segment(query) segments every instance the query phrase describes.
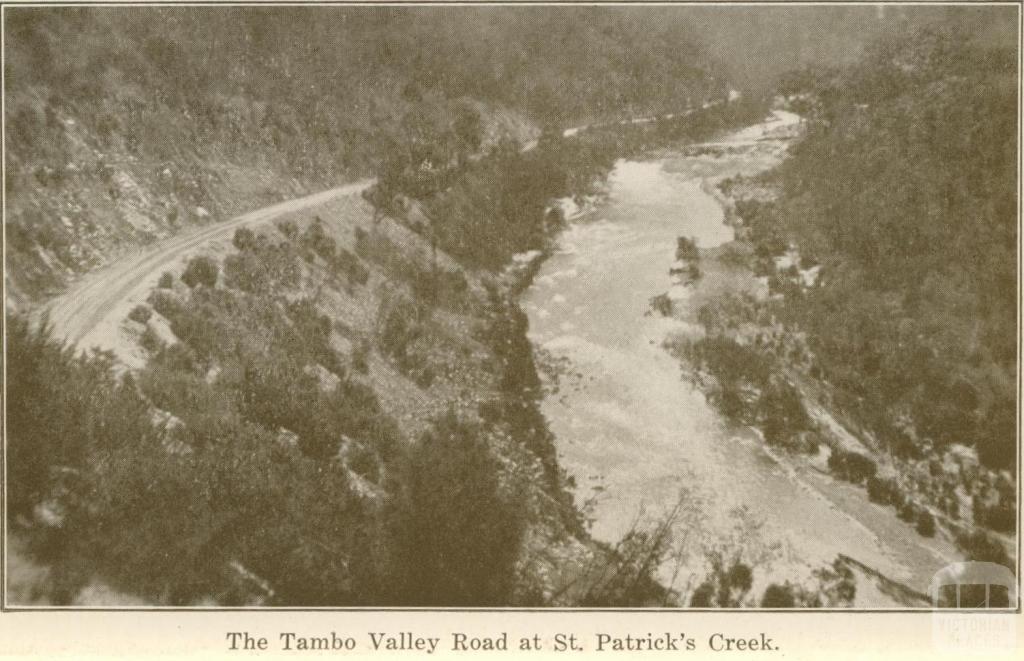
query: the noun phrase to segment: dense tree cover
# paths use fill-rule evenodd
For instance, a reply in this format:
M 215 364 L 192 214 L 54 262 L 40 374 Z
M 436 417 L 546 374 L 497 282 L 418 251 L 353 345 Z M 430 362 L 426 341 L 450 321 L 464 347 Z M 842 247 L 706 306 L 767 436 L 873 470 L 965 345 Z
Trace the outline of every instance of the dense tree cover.
M 926 25 L 944 22 L 960 24 L 985 43 L 998 40 L 1016 43 L 1016 15 L 1011 7 L 876 5 L 817 6 L 808 4 L 769 7 L 744 5 L 691 7 L 685 9 L 692 30 L 700 36 L 711 57 L 739 89 L 771 89 L 776 83 L 780 75 L 806 65 L 840 67 L 856 63 L 871 42 L 886 35 L 900 37 Z
M 514 143 L 504 142 L 478 160 L 437 171 L 434 181 L 426 185 L 415 171 L 397 172 L 377 189 L 375 203 L 383 205 L 392 194 L 400 192 L 422 199 L 431 219 L 431 238 L 448 253 L 470 267 L 496 269 L 504 267 L 515 253 L 544 249 L 562 221 L 557 212 L 544 213 L 553 198 L 579 197 L 593 192 L 594 184 L 612 168 L 616 159 L 635 156 L 653 148 L 708 138 L 717 132 L 757 121 L 764 115 L 767 107 L 763 99 L 745 99 L 643 124 L 609 125 L 592 128 L 566 139 L 557 131 L 549 130 L 542 134 L 535 149 L 523 151 Z
M 77 357 L 15 315 L 8 324 L 8 374 L 19 380 L 9 399 L 7 472 L 11 526 L 27 538 L 34 557 L 52 566 L 47 598 L 65 604 L 89 581 L 98 576 L 116 588 L 166 604 L 188 604 L 211 598 L 223 604 L 343 605 L 347 604 L 492 605 L 509 602 L 523 523 L 516 489 L 499 480 L 500 467 L 484 440 L 484 431 L 447 414 L 413 447 L 395 445 L 382 459 L 394 467 L 384 485 L 384 507 L 354 491 L 346 464 L 302 442 L 319 434 L 380 439 L 381 413 L 349 382 L 318 402 L 316 387 L 301 389 L 298 376 L 281 374 L 254 386 L 247 372 L 241 406 L 233 403 L 235 395 L 186 371 L 189 355 L 167 350 L 139 378 L 116 379 L 106 356 Z M 183 426 L 154 425 L 153 403 L 182 415 Z M 281 439 L 281 424 L 299 433 L 298 447 Z M 288 401 L 305 396 L 299 417 L 287 414 Z M 260 388 L 275 388 L 262 398 Z
M 840 390 L 845 405 L 902 452 L 922 453 L 929 443 L 974 445 L 986 466 L 1015 469 L 1016 262 L 1016 72 L 1014 52 L 978 42 L 954 30 L 924 30 L 908 39 L 881 41 L 858 67 L 821 76 L 805 76 L 808 134 L 779 173 L 785 194 L 772 217 L 785 220 L 788 238 L 823 265 L 817 286 L 806 291 L 790 290 L 778 312 L 807 331 L 825 377 Z M 895 421 L 910 418 L 912 429 Z
M 526 140 L 539 124 L 556 127 L 605 118 L 679 110 L 726 94 L 726 79 L 715 78 L 680 15 L 667 22 L 661 9 L 640 13 L 592 7 L 585 18 L 571 8 L 269 7 L 59 8 L 18 8 L 7 17 L 5 47 L 7 229 L 15 270 L 9 277 L 16 300 L 39 298 L 59 289 L 70 272 L 86 271 L 129 245 L 303 192 L 374 174 L 385 184 L 399 174 L 412 192 L 441 187 L 440 175 L 453 163 L 464 163 L 505 134 Z
M 8 374 L 18 380 L 8 399 L 7 473 L 11 524 L 28 536 L 35 556 L 53 566 L 49 598 L 60 604 L 73 598 L 80 587 L 97 575 L 114 586 L 167 603 L 190 603 L 207 596 L 229 604 L 253 598 L 254 590 L 232 566 L 235 561 L 273 583 L 274 593 L 260 596 L 288 604 L 297 598 L 324 603 L 342 603 L 358 594 L 360 569 L 339 567 L 339 561 L 350 556 L 366 522 L 363 508 L 349 491 L 345 474 L 329 464 L 320 464 L 274 441 L 274 434 L 261 426 L 196 416 L 191 419 L 185 451 L 172 451 L 159 427 L 153 424 L 151 406 L 130 376 L 119 381 L 112 375 L 110 358 L 99 356 L 78 358 L 19 317 L 11 317 L 7 326 Z M 21 529 L 40 506 L 50 510 L 49 526 Z M 190 386 L 188 392 L 200 400 L 204 393 Z
M 709 397 L 721 413 L 734 422 L 755 425 L 761 429 L 765 441 L 770 444 L 804 452 L 816 452 L 818 445 L 817 425 L 811 420 L 800 394 L 793 385 L 778 375 L 779 369 L 773 356 L 766 353 L 760 343 L 742 344 L 717 326 L 718 316 L 723 314 L 718 307 L 704 306 L 701 317 L 709 335 L 682 345 L 681 350 L 693 365 L 715 378 Z M 726 299 L 725 304 L 735 303 L 735 299 Z M 726 314 L 730 316 L 738 314 L 734 310 Z
M 461 421 L 450 411 L 437 420 L 405 457 L 395 472 L 395 494 L 386 517 L 396 583 L 387 588 L 397 602 L 408 605 L 485 606 L 506 604 L 514 588 L 514 571 L 526 525 L 519 484 L 501 485 L 499 463 L 487 446 L 485 429 Z
M 19 381 L 10 444 L 13 523 L 30 539 L 35 557 L 54 568 L 48 598 L 64 602 L 96 575 L 120 589 L 163 603 L 190 603 L 209 597 L 221 603 L 444 605 L 502 605 L 521 598 L 522 585 L 538 582 L 519 568 L 520 546 L 531 509 L 523 504 L 525 490 L 552 503 L 569 534 L 582 534 L 582 526 L 555 460 L 552 439 L 538 407 L 540 393 L 522 313 L 495 288 L 481 318 L 481 337 L 493 351 L 495 378 L 500 387 L 491 409 L 471 424 L 450 412 L 410 445 L 364 380 L 352 377 L 331 343 L 334 326 L 311 299 L 297 295 L 305 260 L 321 260 L 325 278 L 345 276 L 335 242 L 316 219 L 303 231 L 283 225 L 284 241 L 245 231 L 233 238 L 237 252 L 227 256 L 224 283 L 205 281 L 189 288 L 173 280 L 151 292 L 145 325 L 157 311 L 180 342 L 167 346 L 148 324 L 140 342 L 151 355 L 147 366 L 118 383 L 109 358 L 77 359 L 15 316 L 9 373 Z M 430 327 L 430 301 L 399 296 L 383 310 L 378 330 L 382 353 L 422 376 L 420 348 L 413 346 Z M 525 485 L 496 454 L 495 437 L 515 442 L 545 476 L 540 484 Z M 89 545 L 109 551 L 109 562 L 89 564 Z M 403 266 L 392 287 L 418 277 L 418 270 Z M 203 257 L 200 272 L 218 274 L 217 261 Z M 366 372 L 366 346 L 359 366 L 353 353 L 352 369 Z M 35 432 L 47 415 L 58 423 Z M 112 446 L 100 453 L 93 450 L 101 442 Z M 458 290 L 469 296 L 464 276 Z
M 712 81 L 695 39 L 686 33 L 681 16 L 665 23 L 659 11 L 592 10 L 582 22 L 577 12 L 563 8 L 245 8 L 64 8 L 15 10 L 7 19 L 7 92 L 27 92 L 30 86 L 55 97 L 48 111 L 22 102 L 10 118 L 11 150 L 26 157 L 43 146 L 32 139 L 58 123 L 54 114 L 70 107 L 100 135 L 124 139 L 151 156 L 170 156 L 184 143 L 215 142 L 231 149 L 259 143 L 287 154 L 298 172 L 318 168 L 333 172 L 366 169 L 387 141 L 400 142 L 418 162 L 439 157 L 438 146 L 469 153 L 479 147 L 481 123 L 473 103 L 480 101 L 513 107 L 541 122 L 558 123 L 631 112 L 674 111 L 722 92 L 722 83 Z
M 201 285 L 208 287 L 214 287 L 219 277 L 219 267 L 214 261 L 209 258 L 203 257 L 198 257 L 190 260 L 181 276 L 182 281 L 191 288 Z

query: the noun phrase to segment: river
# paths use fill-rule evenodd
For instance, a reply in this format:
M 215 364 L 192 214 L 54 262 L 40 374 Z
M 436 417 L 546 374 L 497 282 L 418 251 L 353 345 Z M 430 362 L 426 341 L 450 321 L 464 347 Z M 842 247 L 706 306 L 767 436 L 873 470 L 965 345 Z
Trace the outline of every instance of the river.
M 683 377 L 678 363 L 661 345 L 669 333 L 684 331 L 686 322 L 649 314 L 651 297 L 666 292 L 680 299 L 686 292 L 669 277 L 677 236 L 693 236 L 702 249 L 717 246 L 734 239 L 719 202 L 711 192 L 717 178 L 766 170 L 784 158 L 797 116 L 776 111 L 766 122 L 731 134 L 701 150 L 670 154 L 642 161 L 619 161 L 609 177 L 607 198 L 597 209 L 568 225 L 521 302 L 530 320 L 530 336 L 542 363 L 560 365 L 559 376 L 545 375 L 547 393 L 541 407 L 557 439 L 560 463 L 577 483 L 577 503 L 587 504 L 595 538 L 613 542 L 638 522 L 649 523 L 681 504 L 675 526 L 676 558 L 661 568 L 660 578 L 684 593 L 693 588 L 692 577 L 702 575 L 707 549 L 738 550 L 755 568 L 755 593 L 770 581 L 792 580 L 806 583 L 812 569 L 830 565 L 840 552 L 922 592 L 932 574 L 954 558 L 948 541 L 922 539 L 888 509 L 869 503 L 862 490 L 835 481 L 810 465 L 771 454 L 750 430 L 733 427 L 720 416 L 696 386 Z M 891 606 L 884 595 L 859 585 L 856 606 Z

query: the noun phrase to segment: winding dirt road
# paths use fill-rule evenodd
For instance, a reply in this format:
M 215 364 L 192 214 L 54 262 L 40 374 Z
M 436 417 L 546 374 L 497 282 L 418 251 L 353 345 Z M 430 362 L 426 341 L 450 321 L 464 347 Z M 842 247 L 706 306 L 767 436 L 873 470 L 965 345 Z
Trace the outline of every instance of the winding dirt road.
M 360 194 L 375 183 L 375 179 L 365 179 L 354 183 L 273 205 L 157 242 L 136 255 L 124 257 L 112 264 L 87 274 L 69 289 L 41 308 L 36 319 L 41 319 L 43 314 L 48 315 L 54 336 L 82 349 L 97 347 L 101 349 L 116 349 L 118 328 L 133 304 L 143 300 L 150 290 L 154 288 L 160 275 L 201 246 L 230 237 L 236 228 L 267 222 L 285 214 L 320 205 L 340 197 Z M 641 118 L 566 129 L 563 136 L 572 137 L 582 130 L 604 125 L 651 122 L 656 118 Z M 520 148 L 522 152 L 530 151 L 538 145 L 533 139 Z M 691 109 L 669 117 L 686 116 L 695 111 Z
M 122 258 L 110 265 L 86 275 L 66 292 L 52 300 L 42 311 L 47 314 L 55 336 L 81 348 L 93 347 L 111 348 L 106 341 L 127 313 L 125 305 L 154 287 L 160 275 L 200 246 L 215 241 L 230 238 L 236 229 L 270 221 L 282 215 L 320 205 L 337 198 L 359 194 L 375 183 L 372 178 L 258 209 L 242 215 L 157 242 L 136 255 Z

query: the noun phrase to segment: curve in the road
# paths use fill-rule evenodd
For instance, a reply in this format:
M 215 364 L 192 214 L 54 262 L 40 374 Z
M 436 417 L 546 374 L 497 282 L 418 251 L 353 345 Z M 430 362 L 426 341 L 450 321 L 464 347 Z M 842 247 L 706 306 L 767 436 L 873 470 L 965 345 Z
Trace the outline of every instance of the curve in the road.
M 266 207 L 159 242 L 138 255 L 120 260 L 112 265 L 89 274 L 79 283 L 44 307 L 55 335 L 75 346 L 112 313 L 117 303 L 130 296 L 178 259 L 205 243 L 229 237 L 234 230 L 241 227 L 266 222 L 284 214 L 320 205 L 337 198 L 359 194 L 373 184 L 374 180 L 368 179 Z
M 44 314 L 48 317 L 54 335 L 76 346 L 113 314 L 118 303 L 137 293 L 167 267 L 204 243 L 226 238 L 237 228 L 265 222 L 283 214 L 319 205 L 339 197 L 358 194 L 375 184 L 374 178 L 357 182 L 266 207 L 156 243 L 135 256 L 121 259 L 116 263 L 88 274 L 78 283 L 43 307 L 38 319 Z M 575 127 L 564 132 L 567 138 L 585 129 L 600 125 Z M 529 151 L 537 146 L 537 141 L 533 140 L 524 145 L 521 151 Z M 632 123 L 651 121 L 655 118 L 642 118 Z M 683 116 L 693 113 L 692 109 L 679 114 Z M 629 123 L 629 119 L 618 123 Z

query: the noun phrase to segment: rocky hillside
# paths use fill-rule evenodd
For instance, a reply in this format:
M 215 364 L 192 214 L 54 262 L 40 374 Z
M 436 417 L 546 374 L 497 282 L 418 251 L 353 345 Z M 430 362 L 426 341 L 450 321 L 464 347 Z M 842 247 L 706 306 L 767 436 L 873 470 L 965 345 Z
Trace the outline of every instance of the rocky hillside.
M 10 421 L 15 440 L 27 432 L 32 412 L 48 403 L 56 408 L 53 439 L 29 448 L 13 442 L 12 483 L 23 496 L 11 508 L 25 525 L 31 553 L 51 560 L 58 590 L 43 577 L 36 586 L 40 599 L 78 600 L 79 590 L 98 580 L 158 603 L 194 603 L 203 599 L 293 603 L 309 599 L 334 604 L 368 597 L 369 585 L 342 588 L 377 575 L 369 569 L 337 569 L 336 582 L 322 587 L 312 570 L 260 558 L 259 546 L 240 531 L 248 510 L 266 534 L 290 537 L 287 553 L 309 553 L 322 568 L 368 552 L 365 543 L 317 529 L 315 514 L 267 522 L 265 510 L 237 509 L 233 495 L 220 489 L 257 489 L 260 501 L 273 508 L 273 487 L 259 473 L 210 476 L 205 486 L 188 478 L 241 461 L 254 442 L 296 470 L 280 486 L 292 491 L 281 503 L 334 494 L 325 503 L 351 525 L 375 527 L 393 516 L 405 521 L 431 492 L 420 492 L 420 480 L 454 480 L 475 491 L 459 507 L 471 515 L 465 525 L 493 525 L 487 522 L 510 503 L 516 502 L 515 526 L 508 516 L 499 517 L 516 540 L 494 537 L 488 554 L 509 553 L 506 580 L 512 583 L 474 585 L 475 590 L 501 590 L 500 600 L 549 599 L 553 589 L 550 577 L 559 568 L 541 557 L 587 555 L 573 508 L 552 460 L 544 421 L 537 417 L 527 381 L 532 371 L 529 346 L 518 333 L 517 310 L 507 298 L 509 282 L 463 269 L 428 241 L 391 217 L 376 218 L 372 206 L 355 196 L 280 220 L 277 224 L 238 231 L 232 246 L 210 246 L 195 255 L 183 270 L 168 272 L 146 302 L 123 319 L 121 352 L 143 351 L 146 365 L 129 379 L 136 387 L 110 385 L 109 412 L 144 426 L 129 474 L 96 458 L 123 455 L 138 437 L 116 428 L 106 442 L 86 431 L 70 449 L 60 439 L 72 424 L 83 424 L 73 408 L 55 403 L 50 386 L 32 387 L 26 376 L 11 404 L 18 411 Z M 33 473 L 33 465 L 63 466 L 114 499 L 145 500 L 144 507 L 100 505 L 108 497 Z M 408 443 L 417 438 L 423 448 L 437 438 L 438 452 L 478 450 L 477 465 L 416 455 Z M 182 488 L 195 505 L 214 516 L 182 527 L 174 523 L 180 502 L 168 495 Z M 13 369 L 25 377 L 28 337 L 15 324 Z M 398 554 L 407 542 L 422 553 L 422 543 L 438 538 L 423 530 L 416 541 L 400 541 L 385 532 L 378 542 Z M 99 545 L 111 560 L 81 573 L 71 569 Z M 162 485 L 162 496 L 145 496 L 130 486 L 136 479 Z M 90 524 L 109 531 L 104 537 L 72 533 Z M 201 540 L 213 536 L 223 545 L 212 557 Z M 497 593 L 460 594 L 462 599 L 496 601 Z M 116 535 L 103 521 L 116 515 L 125 533 Z M 176 548 L 173 570 L 156 550 Z M 418 500 L 402 509 L 401 495 L 413 490 Z M 50 550 L 53 536 L 65 537 L 57 557 Z M 307 480 L 328 467 L 330 482 Z M 419 462 L 414 483 L 408 473 Z M 493 507 L 491 512 L 475 512 L 474 507 Z
M 375 174 L 397 156 L 434 164 L 485 151 L 505 138 L 524 143 L 537 136 L 536 126 L 659 108 L 677 109 L 715 90 L 695 48 L 663 34 L 646 40 L 643 52 L 633 49 L 638 25 L 617 14 L 604 15 L 583 29 L 564 12 L 461 12 L 455 22 L 443 11 L 307 9 L 294 12 L 247 8 L 207 10 L 166 9 L 18 8 L 7 14 L 5 46 L 7 165 L 8 306 L 22 307 L 59 291 L 68 280 L 140 245 L 276 201 Z M 564 32 L 556 47 L 580 50 L 579 57 L 555 57 L 549 35 Z M 646 85 L 619 89 L 642 69 Z M 509 52 L 495 51 L 500 41 Z

